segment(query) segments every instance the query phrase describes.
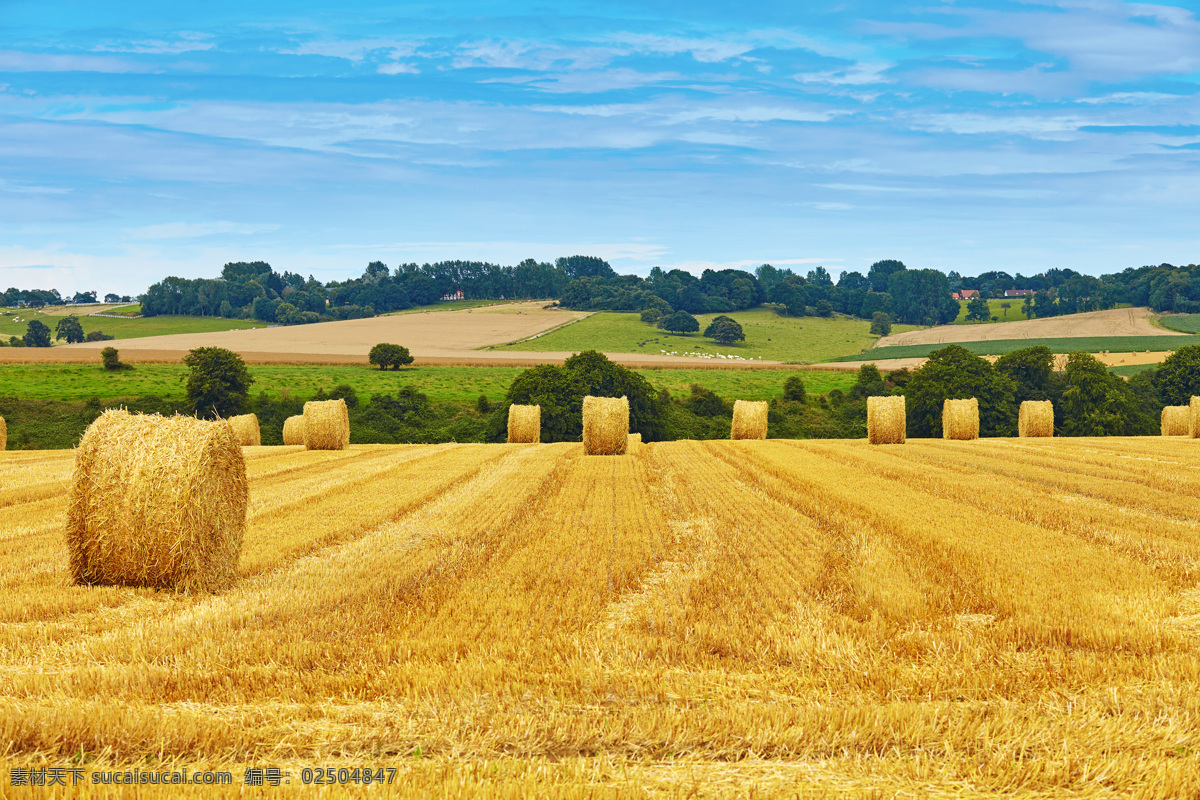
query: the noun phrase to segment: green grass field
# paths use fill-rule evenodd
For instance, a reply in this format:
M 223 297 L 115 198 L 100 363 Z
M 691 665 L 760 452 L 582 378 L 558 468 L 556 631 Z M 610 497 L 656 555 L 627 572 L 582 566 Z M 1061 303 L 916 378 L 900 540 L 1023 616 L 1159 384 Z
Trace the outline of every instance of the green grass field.
M 1027 318 L 1023 310 L 1024 298 L 1016 297 L 1003 299 L 991 299 L 987 300 L 991 316 L 997 317 L 999 322 L 1026 320 Z M 966 320 L 968 301 L 960 301 L 960 309 L 957 317 L 952 324 L 988 324 L 979 322 Z M 1006 310 L 1001 306 L 1007 302 L 1011 307 Z
M 171 334 L 196 333 L 266 327 L 266 323 L 246 320 L 234 320 L 216 317 L 170 316 L 123 319 L 81 316 L 79 319 L 85 333 L 100 330 L 119 339 L 128 339 Z M 43 315 L 28 309 L 0 309 L 0 335 L 6 342 L 10 336 L 24 337 L 30 319 L 38 319 L 49 327 L 53 338 L 58 320 L 63 317 Z
M 543 336 L 519 343 L 493 348 L 502 350 L 579 351 L 587 349 L 622 353 L 721 355 L 795 363 L 816 363 L 830 360 L 837 356 L 859 353 L 878 339 L 869 333 L 869 321 L 845 317 L 826 319 L 813 317 L 793 318 L 779 316 L 771 309 L 757 308 L 727 314 L 741 324 L 746 336 L 745 342 L 732 345 L 723 345 L 700 335 L 716 314 L 699 315 L 700 332 L 684 336 L 669 334 L 643 322 L 636 313 L 602 312 Z M 912 330 L 915 326 L 895 325 L 892 333 Z
M 278 399 L 285 391 L 292 397 L 312 397 L 320 387 L 327 390 L 338 384 L 350 384 L 361 394 L 392 393 L 404 386 L 412 386 L 437 401 L 474 401 L 481 393 L 498 402 L 522 367 L 481 367 L 431 366 L 384 372 L 364 366 L 252 365 L 248 368 L 255 381 L 250 390 L 255 395 L 263 391 Z M 43 400 L 85 400 L 95 396 L 102 400 L 153 395 L 165 398 L 180 398 L 185 395 L 184 378 L 188 369 L 182 365 L 144 364 L 130 370 L 109 372 L 98 365 L 12 365 L 0 365 L 0 395 Z M 665 388 L 675 395 L 686 394 L 690 385 L 697 382 L 724 397 L 760 400 L 782 395 L 783 380 L 792 375 L 800 375 L 811 393 L 824 393 L 833 388 L 848 389 L 855 381 L 854 373 L 763 368 L 731 370 L 715 369 L 638 369 L 656 389 Z
M 1141 337 L 1088 337 L 998 340 L 956 343 L 979 355 L 999 355 L 1030 347 L 1044 345 L 1056 353 L 1066 353 L 1080 351 L 1094 353 L 1103 351 L 1116 352 L 1165 351 L 1200 343 L 1200 337 L 1160 336 L 1145 336 Z M 850 361 L 926 357 L 933 351 L 945 347 L 950 343 L 877 347 L 865 355 L 838 357 L 832 361 Z
M 1162 327 L 1180 332 L 1194 334 L 1200 334 L 1200 314 L 1187 314 L 1183 315 L 1162 315 L 1157 320 Z

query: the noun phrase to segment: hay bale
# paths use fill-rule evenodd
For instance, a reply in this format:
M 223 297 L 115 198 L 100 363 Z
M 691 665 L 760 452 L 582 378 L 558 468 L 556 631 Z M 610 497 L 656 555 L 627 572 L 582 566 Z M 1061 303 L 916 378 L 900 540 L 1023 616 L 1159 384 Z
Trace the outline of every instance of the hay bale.
M 108 410 L 86 430 L 76 451 L 73 481 L 69 497 L 66 532 L 72 573 L 76 584 L 127 585 L 190 591 L 215 591 L 230 586 L 235 579 L 246 520 L 248 484 L 242 451 L 227 421 L 208 422 L 183 416 L 132 415 L 123 410 Z
M 3 417 L 0 417 L 0 452 L 4 451 L 6 447 L 7 436 L 6 423 Z
M 347 407 L 343 399 L 325 401 L 310 401 L 305 403 L 303 411 L 304 422 L 303 427 L 304 443 L 307 450 L 343 450 L 349 445 L 349 424 Z
M 507 433 L 507 442 L 512 443 L 540 443 L 540 405 L 514 405 L 509 406 Z
M 627 442 L 627 453 L 631 454 L 638 451 L 642 444 L 642 437 L 641 433 L 632 433 L 628 435 Z
M 867 398 L 867 417 L 868 439 L 871 444 L 903 444 L 906 439 L 906 416 L 904 396 L 873 396 Z
M 1200 396 L 1193 396 L 1190 398 L 1189 411 L 1189 423 L 1188 436 L 1191 438 L 1200 438 Z
M 288 417 L 284 423 L 282 434 L 284 445 L 304 445 L 304 417 L 302 414 Z
M 583 428 L 583 442 L 586 455 L 624 455 L 628 445 L 629 423 L 629 406 L 627 397 L 614 398 L 606 397 L 595 397 L 589 395 L 584 398 L 582 406 Z
M 731 428 L 731 439 L 737 440 L 746 439 L 765 439 L 767 435 L 768 421 L 768 403 L 764 401 L 751 401 L 735 400 Z
M 1189 406 L 1168 406 L 1163 408 L 1160 423 L 1161 436 L 1190 436 L 1191 410 Z
M 252 414 L 231 417 L 227 421 L 234 433 L 236 440 L 243 446 L 261 446 L 261 440 L 260 429 L 256 414 Z
M 942 420 L 943 434 L 943 439 L 968 440 L 977 439 L 979 435 L 979 423 L 978 402 L 976 398 L 968 399 L 948 399 L 944 401 Z
M 1022 401 L 1019 410 L 1019 436 L 1023 438 L 1030 437 L 1054 437 L 1054 415 L 1052 401 Z

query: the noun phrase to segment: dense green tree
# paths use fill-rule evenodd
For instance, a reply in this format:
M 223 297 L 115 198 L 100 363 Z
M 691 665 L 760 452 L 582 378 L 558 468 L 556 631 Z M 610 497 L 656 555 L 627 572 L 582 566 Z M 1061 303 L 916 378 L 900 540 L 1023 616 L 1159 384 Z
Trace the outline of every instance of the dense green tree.
M 867 277 L 873 291 L 880 293 L 889 291 L 889 279 L 893 273 L 906 270 L 906 266 L 900 261 L 891 259 L 879 260 L 870 266 Z
M 368 356 L 369 363 L 378 366 L 382 370 L 390 369 L 397 370 L 402 366 L 412 363 L 414 359 L 407 348 L 398 344 L 380 343 L 372 347 Z
M 1087 353 L 1076 352 L 1069 355 L 1065 373 L 1068 386 L 1062 396 L 1062 435 L 1071 436 L 1147 435 L 1155 433 L 1156 423 L 1140 410 L 1138 400 L 1123 379 L 1111 373 L 1105 365 Z
M 706 338 L 710 338 L 725 344 L 729 344 L 746 339 L 741 325 L 731 318 L 720 314 L 710 322 L 703 334 Z
M 693 383 L 690 387 L 690 395 L 684 403 L 685 407 L 695 415 L 704 417 L 729 416 L 733 413 L 731 406 L 715 393 L 703 386 Z
M 646 308 L 640 312 L 640 317 L 641 321 L 652 325 L 656 325 L 659 319 L 662 318 L 663 314 L 658 308 L 652 308 Z
M 119 352 L 115 347 L 106 347 L 101 350 L 101 358 L 103 366 L 106 370 L 114 371 L 130 369 L 129 365 L 122 363 L 119 359 Z
M 889 275 L 888 292 L 891 297 L 894 316 L 898 321 L 909 324 L 927 325 L 946 324 L 952 322 L 958 315 L 960 308 L 958 303 L 951 295 L 947 278 L 943 273 L 930 269 L 917 270 L 898 270 Z
M 892 328 L 892 321 L 889 315 L 881 311 L 877 311 L 873 313 L 870 331 L 871 335 L 886 336 L 890 335 Z
M 192 350 L 182 361 L 190 369 L 186 379 L 186 389 L 189 401 L 197 415 L 204 417 L 228 417 L 242 412 L 247 403 L 249 387 L 254 382 L 241 356 L 229 350 L 217 347 L 203 347 Z
M 699 331 L 699 323 L 693 315 L 685 311 L 678 311 L 661 319 L 658 323 L 658 327 L 669 332 L 684 334 Z
M 784 399 L 799 402 L 804 402 L 806 398 L 806 387 L 801 377 L 797 375 L 787 377 L 783 385 L 783 393 Z
M 834 308 L 828 299 L 822 298 L 817 301 L 814 307 L 817 317 L 827 318 L 832 317 L 834 312 Z
M 1189 345 L 1180 348 L 1167 357 L 1156 370 L 1155 383 L 1158 394 L 1165 405 L 1188 405 L 1192 396 L 1200 395 L 1200 345 Z
M 858 371 L 856 382 L 850 389 L 848 393 L 851 398 L 858 400 L 873 396 L 879 396 L 888 394 L 887 387 L 883 377 L 875 364 L 863 364 Z
M 990 316 L 990 309 L 987 301 L 980 297 L 976 297 L 969 302 L 967 308 L 966 321 L 987 321 Z
M 1007 374 L 995 370 L 989 362 L 958 345 L 950 345 L 930 354 L 926 363 L 913 372 L 904 389 L 909 437 L 940 437 L 943 404 L 946 399 L 978 398 L 981 436 L 1011 436 L 1016 434 L 1016 408 L 1014 404 L 1014 384 Z
M 1014 398 L 1017 403 L 1027 400 L 1042 400 L 1051 399 L 1051 381 L 1053 373 L 1053 353 L 1047 346 L 1036 346 L 1011 352 L 1000 356 L 994 364 L 994 368 L 1006 375 L 1014 382 Z
M 78 318 L 73 315 L 69 315 L 60 318 L 55 329 L 55 339 L 60 340 L 65 339 L 68 344 L 79 343 L 85 341 L 85 334 Z
M 51 333 L 49 327 L 38 320 L 31 320 L 28 324 L 26 333 L 24 337 L 24 345 L 27 347 L 51 347 Z

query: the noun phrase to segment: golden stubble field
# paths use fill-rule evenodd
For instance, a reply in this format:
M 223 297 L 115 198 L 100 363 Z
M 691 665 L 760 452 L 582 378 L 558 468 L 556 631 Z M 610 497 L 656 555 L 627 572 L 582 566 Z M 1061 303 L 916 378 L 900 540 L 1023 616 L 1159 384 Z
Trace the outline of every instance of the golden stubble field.
M 230 769 L 235 787 L 190 789 L 195 797 L 296 795 L 303 767 L 395 767 L 392 787 L 310 787 L 305 796 L 504 797 L 835 797 L 1180 797 L 1200 795 L 1200 534 L 1200 452 L 1192 439 L 911 440 L 900 447 L 841 441 L 683 442 L 644 445 L 627 457 L 584 457 L 580 445 L 355 446 L 343 453 L 248 447 L 251 515 L 236 588 L 216 596 L 70 586 L 62 527 L 71 452 L 0 453 L 0 740 L 7 797 L 49 797 L 53 790 L 8 786 L 9 769 L 38 767 Z M 290 770 L 291 786 L 253 790 L 240 786 L 246 766 Z M 180 790 L 79 786 L 71 796 L 170 796 Z

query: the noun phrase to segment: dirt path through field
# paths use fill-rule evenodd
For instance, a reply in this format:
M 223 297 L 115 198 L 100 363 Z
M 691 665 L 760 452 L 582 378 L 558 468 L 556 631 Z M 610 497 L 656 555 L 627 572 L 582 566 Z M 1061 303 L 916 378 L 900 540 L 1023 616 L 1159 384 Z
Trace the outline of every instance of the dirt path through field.
M 1084 313 L 1051 318 L 972 325 L 947 325 L 895 334 L 880 339 L 875 347 L 997 340 L 1043 338 L 1143 336 L 1187 335 L 1156 326 L 1153 322 L 1156 315 L 1147 308 L 1139 307 Z

